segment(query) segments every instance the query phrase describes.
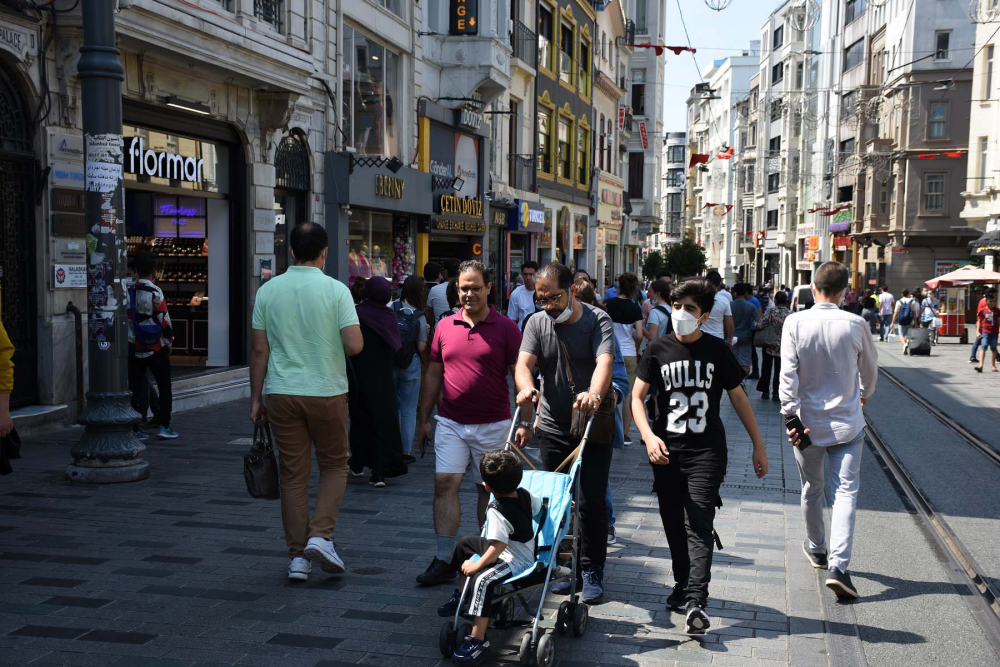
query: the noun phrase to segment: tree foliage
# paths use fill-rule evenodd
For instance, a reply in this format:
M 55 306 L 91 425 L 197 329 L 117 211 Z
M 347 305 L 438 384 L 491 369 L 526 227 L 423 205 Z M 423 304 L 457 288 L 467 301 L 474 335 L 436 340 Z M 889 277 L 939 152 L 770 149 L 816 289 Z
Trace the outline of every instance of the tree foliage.
M 654 279 L 659 272 L 664 270 L 665 262 L 663 255 L 659 250 L 654 250 L 649 252 L 644 256 L 642 268 L 643 277 L 647 279 Z
M 688 277 L 699 275 L 704 272 L 707 262 L 704 248 L 698 245 L 692 239 L 685 239 L 679 243 L 669 246 L 665 252 L 664 263 L 665 269 L 673 274 L 678 281 Z

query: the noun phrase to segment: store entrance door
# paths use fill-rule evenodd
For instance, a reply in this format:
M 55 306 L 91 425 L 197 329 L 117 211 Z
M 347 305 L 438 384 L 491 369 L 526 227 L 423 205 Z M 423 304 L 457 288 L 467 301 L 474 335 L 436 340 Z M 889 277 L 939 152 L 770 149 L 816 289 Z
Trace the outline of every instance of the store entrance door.
M 34 218 L 35 208 L 34 157 L 23 99 L 10 79 L 0 69 L 0 317 L 14 348 L 14 386 L 10 401 L 11 408 L 37 402 L 39 392 L 37 370 L 38 348 L 36 316 Z

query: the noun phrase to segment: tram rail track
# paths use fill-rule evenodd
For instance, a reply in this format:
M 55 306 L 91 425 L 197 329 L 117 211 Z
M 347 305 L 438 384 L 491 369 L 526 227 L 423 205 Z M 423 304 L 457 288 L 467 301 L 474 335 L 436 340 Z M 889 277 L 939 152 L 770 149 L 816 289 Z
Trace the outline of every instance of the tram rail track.
M 993 646 L 1000 652 L 1000 589 L 984 574 L 986 570 L 979 565 L 974 556 L 949 525 L 945 517 L 935 509 L 927 496 L 866 415 L 866 432 L 870 447 L 909 511 L 920 518 L 926 537 L 944 564 L 951 565 L 951 577 L 954 584 L 968 588 L 972 593 L 969 602 L 973 612 Z M 880 369 L 881 374 L 913 400 L 996 465 L 1000 466 L 1000 452 L 950 418 L 887 372 Z

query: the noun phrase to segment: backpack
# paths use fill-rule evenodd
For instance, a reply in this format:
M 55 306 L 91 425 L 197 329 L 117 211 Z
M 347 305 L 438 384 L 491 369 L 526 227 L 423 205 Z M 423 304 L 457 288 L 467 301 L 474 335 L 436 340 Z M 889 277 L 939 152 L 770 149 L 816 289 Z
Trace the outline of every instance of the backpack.
M 911 299 L 907 300 L 901 300 L 898 321 L 901 326 L 909 326 L 912 324 L 913 316 L 911 305 L 914 300 Z
M 409 313 L 402 309 L 401 302 L 397 300 L 393 305 L 399 327 L 402 345 L 399 350 L 394 353 L 393 363 L 396 368 L 405 369 L 409 367 L 417 350 L 417 343 L 420 331 L 420 319 L 425 314 L 416 312 Z
M 155 290 L 144 285 L 134 284 L 128 288 L 131 308 L 131 317 L 135 343 L 145 345 L 154 345 L 160 341 L 163 330 L 161 325 L 152 314 L 141 314 L 137 313 L 136 291 L 140 290 L 155 295 Z
M 658 337 L 661 337 L 667 335 L 672 332 L 672 324 L 671 315 L 669 311 L 662 305 L 658 305 L 653 308 L 662 313 L 666 316 L 666 324 L 663 331 L 658 332 Z

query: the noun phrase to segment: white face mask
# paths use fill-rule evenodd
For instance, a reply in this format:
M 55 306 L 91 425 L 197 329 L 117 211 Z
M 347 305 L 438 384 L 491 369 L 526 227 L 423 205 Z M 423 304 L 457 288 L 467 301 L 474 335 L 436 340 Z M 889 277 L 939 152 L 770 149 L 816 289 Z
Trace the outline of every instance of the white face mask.
M 695 332 L 699 326 L 698 319 L 690 313 L 684 310 L 672 310 L 671 317 L 673 328 L 676 334 L 682 336 L 686 336 Z
M 565 322 L 572 317 L 573 311 L 573 304 L 572 297 L 568 297 L 567 307 L 556 317 L 554 317 L 546 311 L 546 316 L 555 324 L 560 324 Z

